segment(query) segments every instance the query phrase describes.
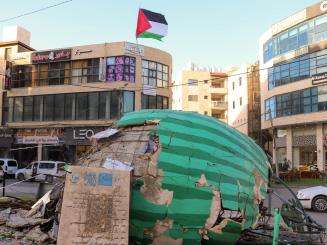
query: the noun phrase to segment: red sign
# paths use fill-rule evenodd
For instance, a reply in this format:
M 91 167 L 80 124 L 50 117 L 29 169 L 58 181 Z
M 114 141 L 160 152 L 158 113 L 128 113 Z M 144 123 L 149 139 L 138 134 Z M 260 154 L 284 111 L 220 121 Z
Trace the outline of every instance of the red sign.
M 50 51 L 36 52 L 32 53 L 31 60 L 31 61 L 33 64 L 38 63 L 44 63 L 60 61 L 69 60 L 71 59 L 71 49 L 63 49 L 59 50 L 54 50 Z

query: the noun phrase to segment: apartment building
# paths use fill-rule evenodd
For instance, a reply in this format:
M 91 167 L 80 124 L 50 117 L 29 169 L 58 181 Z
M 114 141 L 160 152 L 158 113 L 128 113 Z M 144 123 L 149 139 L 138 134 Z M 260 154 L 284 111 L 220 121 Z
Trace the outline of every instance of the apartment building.
M 5 40 L 0 43 L 0 56 L 2 67 L 2 100 L 3 105 L 2 122 L 3 136 L 12 136 L 12 142 L 7 141 L 0 145 L 3 154 L 14 156 L 17 160 L 29 162 L 36 159 L 73 160 L 81 154 L 90 148 L 89 138 L 95 133 L 104 129 L 115 123 L 123 115 L 131 111 L 145 109 L 162 109 L 171 108 L 172 96 L 170 86 L 171 82 L 172 58 L 170 54 L 158 49 L 126 42 L 105 43 L 46 50 L 35 50 L 30 47 L 30 33 L 23 28 L 17 27 L 4 33 Z M 30 149 L 14 151 L 9 148 L 26 148 L 26 146 L 38 146 Z
M 327 147 L 327 61 L 327 1 L 323 1 L 306 8 L 273 25 L 261 36 L 259 49 L 260 61 L 260 75 L 261 105 L 263 112 L 261 123 L 263 130 L 268 130 L 275 137 L 272 153 L 274 163 L 279 163 L 286 159 L 291 161 L 293 167 L 298 167 L 307 164 L 317 163 L 319 170 L 326 171 Z
M 253 139 L 260 144 L 261 142 L 261 136 L 260 132 L 261 128 L 260 107 L 260 91 L 259 68 L 259 63 L 248 65 L 244 65 L 237 67 L 230 68 L 228 73 L 228 78 L 227 82 L 228 88 L 228 124 L 232 127 L 247 135 Z
M 182 71 L 181 78 L 176 85 L 176 89 L 174 92 L 179 89 L 179 95 L 181 99 L 179 101 L 180 104 L 179 109 L 186 111 L 194 111 L 206 115 L 211 116 L 220 120 L 227 123 L 227 74 L 220 72 L 213 72 L 208 70 L 202 69 L 195 69 L 193 66 L 193 69 L 185 70 Z

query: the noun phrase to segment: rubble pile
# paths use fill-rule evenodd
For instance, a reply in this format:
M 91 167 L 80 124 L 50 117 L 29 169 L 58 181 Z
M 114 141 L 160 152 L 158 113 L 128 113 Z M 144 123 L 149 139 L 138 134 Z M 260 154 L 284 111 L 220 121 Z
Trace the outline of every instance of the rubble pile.
M 63 183 L 57 183 L 54 187 L 32 206 L 30 202 L 10 197 L 0 197 L 0 243 L 17 244 L 55 244 L 57 236 L 62 195 L 63 193 Z

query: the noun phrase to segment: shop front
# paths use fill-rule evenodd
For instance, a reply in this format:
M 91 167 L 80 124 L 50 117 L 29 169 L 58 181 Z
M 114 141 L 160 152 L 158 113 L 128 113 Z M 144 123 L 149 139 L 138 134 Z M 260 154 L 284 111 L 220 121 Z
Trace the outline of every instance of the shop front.
M 11 149 L 10 151 L 13 141 L 13 139 L 12 134 L 13 134 L 12 130 L 6 129 L 0 129 L 0 157 L 4 158 L 12 156 L 11 155 Z
M 18 129 L 15 134 L 15 141 L 14 148 L 12 154 L 17 161 L 22 165 L 26 165 L 31 162 L 37 160 L 52 160 L 63 161 L 66 159 L 62 153 L 65 148 L 64 141 L 63 142 L 64 130 L 62 129 Z
M 91 142 L 90 140 L 93 135 L 97 133 L 106 129 L 108 127 L 104 127 L 100 126 L 102 127 L 84 127 L 66 128 L 65 130 L 64 139 L 65 145 L 71 149 L 71 156 L 73 160 L 74 161 L 81 157 L 84 154 L 88 152 L 91 148 Z

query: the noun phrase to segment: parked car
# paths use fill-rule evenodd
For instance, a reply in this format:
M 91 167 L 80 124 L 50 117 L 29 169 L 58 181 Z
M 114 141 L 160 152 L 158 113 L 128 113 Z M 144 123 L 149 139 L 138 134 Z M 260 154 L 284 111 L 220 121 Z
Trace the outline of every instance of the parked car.
M 25 168 L 21 169 L 18 170 L 15 175 L 15 178 L 21 181 L 26 179 L 30 179 L 34 176 L 35 176 L 34 180 L 52 182 L 54 177 L 59 177 L 64 175 L 65 173 L 64 169 L 63 169 L 66 163 L 65 162 L 55 161 L 36 161 L 34 162 L 33 162 Z
M 0 158 L 0 165 L 5 173 L 9 175 L 15 175 L 15 173 L 16 173 L 18 169 L 18 165 L 16 160 L 14 159 L 4 158 Z
M 300 201 L 304 208 L 311 209 L 312 209 L 319 212 L 327 212 L 327 187 L 325 186 L 314 186 L 316 187 L 305 188 L 307 189 L 302 189 L 297 192 L 297 197 Z

